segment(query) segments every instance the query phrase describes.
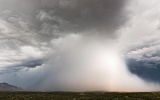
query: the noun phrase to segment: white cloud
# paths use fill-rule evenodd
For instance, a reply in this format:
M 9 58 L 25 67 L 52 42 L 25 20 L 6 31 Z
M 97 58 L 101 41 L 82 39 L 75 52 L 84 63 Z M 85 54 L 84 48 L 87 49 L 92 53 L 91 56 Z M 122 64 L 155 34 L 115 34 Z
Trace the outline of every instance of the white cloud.
M 126 28 L 125 27 L 122 33 L 122 36 L 120 37 L 120 41 L 123 41 L 127 43 L 133 42 L 134 44 L 134 42 L 145 38 L 143 37 L 146 35 L 150 35 L 151 37 L 155 35 L 153 34 L 156 34 L 157 28 L 159 22 L 160 14 L 159 15 L 160 11 L 160 10 L 159 6 L 160 2 L 156 0 L 148 1 L 148 2 L 145 0 L 134 0 L 133 2 L 132 0 L 130 7 L 128 8 L 131 13 L 131 19 L 128 23 L 130 26 Z
M 26 57 L 31 57 L 38 58 L 42 57 L 42 53 L 39 49 L 38 51 L 38 48 L 36 48 L 29 46 L 24 46 L 20 48 L 21 50 L 21 52 L 22 54 L 28 56 Z

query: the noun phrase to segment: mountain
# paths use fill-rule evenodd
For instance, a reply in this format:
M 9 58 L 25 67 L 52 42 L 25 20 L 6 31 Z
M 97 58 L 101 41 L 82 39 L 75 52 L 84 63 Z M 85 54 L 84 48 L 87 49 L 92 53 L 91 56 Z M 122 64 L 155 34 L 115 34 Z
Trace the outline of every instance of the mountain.
M 19 87 L 11 85 L 7 83 L 0 83 L 0 91 L 22 91 L 23 89 Z

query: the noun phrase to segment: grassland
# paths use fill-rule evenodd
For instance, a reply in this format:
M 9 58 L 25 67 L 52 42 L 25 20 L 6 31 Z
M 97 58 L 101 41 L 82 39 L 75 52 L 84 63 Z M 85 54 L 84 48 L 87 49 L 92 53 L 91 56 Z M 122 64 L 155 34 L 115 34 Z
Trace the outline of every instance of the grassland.
M 160 100 L 160 93 L 158 92 L 142 93 L 118 93 L 96 92 L 90 92 L 80 93 L 64 92 L 0 92 L 0 100 Z

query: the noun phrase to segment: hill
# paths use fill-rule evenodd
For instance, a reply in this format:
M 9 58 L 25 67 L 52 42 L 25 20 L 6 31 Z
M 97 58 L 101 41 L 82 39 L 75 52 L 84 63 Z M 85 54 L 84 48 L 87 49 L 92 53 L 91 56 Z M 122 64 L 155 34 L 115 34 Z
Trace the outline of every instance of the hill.
M 11 85 L 7 83 L 0 83 L 0 91 L 22 91 L 23 89 L 19 87 L 12 85 Z

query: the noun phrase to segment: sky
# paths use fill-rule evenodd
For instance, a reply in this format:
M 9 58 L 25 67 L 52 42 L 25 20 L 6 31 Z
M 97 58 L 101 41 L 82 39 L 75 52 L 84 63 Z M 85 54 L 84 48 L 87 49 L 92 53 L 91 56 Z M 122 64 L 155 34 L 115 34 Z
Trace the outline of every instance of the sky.
M 129 92 L 142 91 L 160 91 L 160 13 L 160 0 L 90 0 L 0 0 L 0 82 L 4 82 L 21 87 L 25 89 L 36 91 L 121 91 Z

